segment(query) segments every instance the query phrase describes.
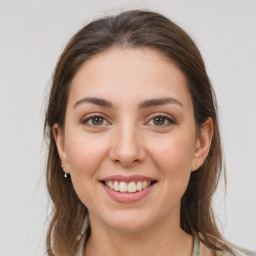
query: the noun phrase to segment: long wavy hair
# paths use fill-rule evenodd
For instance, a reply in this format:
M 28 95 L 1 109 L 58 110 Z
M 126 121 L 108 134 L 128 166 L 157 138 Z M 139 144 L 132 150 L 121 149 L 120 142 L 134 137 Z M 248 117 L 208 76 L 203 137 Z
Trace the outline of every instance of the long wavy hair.
M 187 189 L 181 200 L 181 207 L 180 226 L 186 232 L 194 236 L 199 236 L 200 240 L 216 254 L 217 251 L 230 251 L 229 247 L 219 231 L 216 223 L 212 206 L 212 200 L 221 176 L 225 176 L 225 168 L 223 168 L 223 158 L 217 114 L 217 109 L 215 95 L 212 87 L 201 55 L 196 45 L 186 32 L 173 22 L 161 14 L 146 10 L 130 10 L 114 16 L 108 16 L 94 21 L 85 26 L 76 34 L 71 39 L 65 48 L 58 61 L 53 77 L 45 119 L 45 135 L 48 140 L 47 183 L 49 194 L 53 204 L 52 213 L 48 230 L 46 245 L 48 256 L 70 256 L 75 254 L 82 234 L 86 232 L 88 238 L 90 234 L 90 224 L 85 225 L 85 221 L 88 216 L 88 210 L 78 197 L 70 180 L 64 178 L 59 157 L 54 139 L 52 128 L 56 122 L 64 129 L 65 115 L 70 86 L 72 80 L 81 65 L 93 56 L 113 46 L 136 48 L 145 47 L 159 50 L 170 58 L 181 70 L 187 78 L 187 85 L 192 98 L 195 122 L 198 129 L 211 116 L 214 129 L 210 151 L 204 163 L 196 172 L 192 172 Z

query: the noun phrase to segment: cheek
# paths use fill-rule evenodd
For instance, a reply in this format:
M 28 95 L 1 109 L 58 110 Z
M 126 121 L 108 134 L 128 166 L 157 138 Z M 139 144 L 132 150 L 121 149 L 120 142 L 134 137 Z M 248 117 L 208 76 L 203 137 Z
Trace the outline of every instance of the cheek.
M 81 201 L 90 209 L 94 199 L 93 192 L 97 186 L 98 180 L 98 171 L 99 167 L 104 159 L 106 154 L 106 143 L 100 143 L 97 139 L 92 136 L 85 136 L 85 134 L 77 132 L 72 134 L 71 131 L 66 139 L 66 147 L 67 159 L 71 174 L 72 183 L 77 194 Z
M 168 170 L 168 172 L 181 172 L 182 170 L 190 172 L 192 167 L 192 163 L 194 150 L 194 141 L 189 137 L 184 136 L 184 133 L 183 136 L 172 136 L 163 140 L 157 142 L 153 142 L 154 147 L 152 147 L 151 153 L 152 157 L 159 167 L 160 165 L 162 170 Z
M 66 138 L 66 148 L 67 158 L 71 172 L 75 175 L 92 175 L 105 156 L 106 151 L 105 144 L 99 141 L 93 136 L 85 136 L 83 133 L 79 134 L 80 133 L 73 134 L 69 133 L 69 137 Z
M 178 212 L 180 208 L 180 203 L 181 199 L 185 192 L 190 178 L 193 156 L 194 143 L 193 136 L 190 136 L 183 133 L 183 136 L 178 136 L 179 132 L 174 134 L 163 139 L 159 140 L 152 141 L 151 147 L 151 151 L 149 153 L 155 167 L 159 174 L 159 179 L 161 186 L 161 192 L 159 197 L 158 195 L 157 200 L 161 206 L 161 216 L 168 216 L 173 209 L 177 209 Z
M 184 193 L 187 187 L 189 180 L 192 168 L 193 152 L 194 147 L 194 143 L 193 139 L 189 136 L 184 136 L 184 132 L 182 136 L 171 136 L 167 139 L 158 141 L 153 144 L 158 146 L 155 146 L 153 151 L 151 151 L 151 155 L 155 165 L 156 165 L 159 172 L 163 181 L 163 190 L 166 198 L 172 198 L 174 202 L 179 201 Z
M 97 176 L 99 167 L 104 159 L 106 151 L 106 147 L 104 147 L 104 143 L 98 143 L 97 139 L 84 136 L 84 134 L 80 135 L 77 133 L 73 136 L 69 132 L 69 136 L 66 140 L 66 147 L 67 159 L 71 174 L 72 183 L 77 194 L 81 201 L 89 208 L 93 208 L 94 195 L 93 192 L 97 186 L 98 178 Z

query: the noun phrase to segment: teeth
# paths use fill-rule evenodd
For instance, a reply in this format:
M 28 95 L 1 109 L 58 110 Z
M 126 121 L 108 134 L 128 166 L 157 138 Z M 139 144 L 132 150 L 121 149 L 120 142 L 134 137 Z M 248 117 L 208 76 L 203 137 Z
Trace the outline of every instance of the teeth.
M 130 182 L 128 185 L 128 191 L 129 193 L 133 193 L 136 192 L 137 188 L 135 182 Z
M 114 188 L 113 182 L 111 181 L 109 181 L 109 183 L 110 184 L 106 185 L 112 189 Z
M 140 180 L 137 184 L 137 190 L 140 191 L 142 190 L 143 186 L 142 187 L 142 182 Z
M 127 184 L 126 182 L 120 182 L 120 192 L 127 192 L 128 191 Z
M 114 181 L 113 189 L 116 191 L 119 191 L 120 187 L 118 182 L 116 181 Z
M 143 190 L 144 189 L 148 186 L 148 182 L 147 181 L 143 181 L 142 186 Z
M 121 192 L 135 193 L 136 191 L 140 191 L 147 188 L 151 183 L 150 181 L 138 181 L 136 185 L 136 182 L 131 182 L 127 183 L 123 181 L 119 182 L 117 181 L 105 181 L 105 185 L 111 189 L 116 191 Z

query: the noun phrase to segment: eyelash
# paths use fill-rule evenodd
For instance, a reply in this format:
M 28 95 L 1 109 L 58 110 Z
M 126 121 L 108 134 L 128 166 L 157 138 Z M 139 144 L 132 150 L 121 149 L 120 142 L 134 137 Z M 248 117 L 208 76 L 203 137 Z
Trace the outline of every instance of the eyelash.
M 168 123 L 163 125 L 159 125 L 159 128 L 164 127 L 166 127 L 172 125 L 177 124 L 176 120 L 168 115 L 166 114 L 155 113 L 146 123 L 148 123 L 156 118 L 164 118 L 165 123 L 167 121 Z M 87 126 L 90 127 L 95 127 L 99 126 L 99 127 L 104 125 L 105 124 L 96 125 L 90 124 L 88 123 L 94 119 L 92 118 L 102 118 L 104 123 L 104 121 L 109 123 L 106 119 L 104 115 L 100 114 L 94 114 L 87 117 L 81 121 L 82 124 Z M 157 127 L 158 125 L 151 124 L 150 126 L 154 126 Z
M 93 118 L 102 118 L 104 122 L 105 120 L 106 122 L 106 119 L 104 115 L 100 114 L 93 114 L 89 116 L 82 120 L 81 123 L 87 126 L 92 127 L 101 126 L 103 125 L 98 125 L 88 124 L 88 122 L 93 120 Z
M 166 127 L 172 125 L 177 124 L 176 120 L 168 115 L 166 114 L 158 113 L 156 113 L 149 119 L 150 120 L 146 122 L 149 123 L 149 121 L 152 121 L 156 118 L 158 117 L 163 118 L 164 118 L 165 122 L 167 121 L 169 123 L 162 125 L 160 125 L 159 128 L 164 127 Z M 156 126 L 156 127 L 159 125 L 154 125 L 154 124 L 151 126 Z

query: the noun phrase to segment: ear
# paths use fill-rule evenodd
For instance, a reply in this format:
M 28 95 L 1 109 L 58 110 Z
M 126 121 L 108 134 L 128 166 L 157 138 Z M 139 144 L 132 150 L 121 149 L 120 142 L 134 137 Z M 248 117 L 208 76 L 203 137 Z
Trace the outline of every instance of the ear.
M 200 166 L 202 166 L 209 152 L 211 146 L 211 142 L 213 134 L 213 123 L 212 118 L 209 117 L 205 123 L 201 126 L 199 134 L 196 140 L 195 147 L 192 164 L 192 171 L 196 171 Z
M 69 169 L 68 165 L 67 156 L 65 150 L 64 136 L 64 132 L 62 128 L 58 125 L 60 124 L 55 123 L 52 129 L 56 145 L 61 162 L 61 166 L 63 167 L 63 171 L 66 173 L 69 173 Z

